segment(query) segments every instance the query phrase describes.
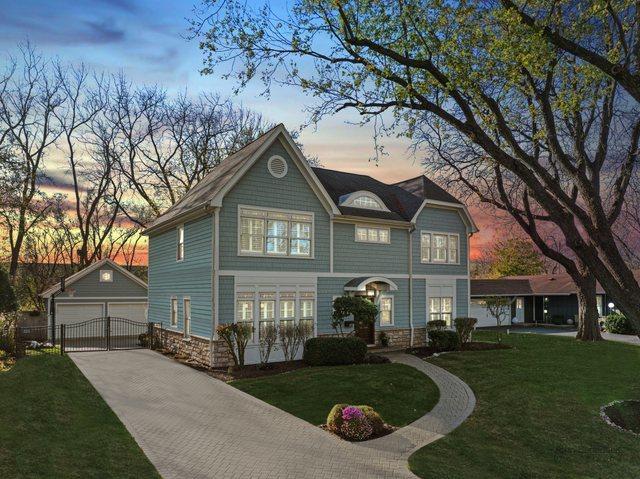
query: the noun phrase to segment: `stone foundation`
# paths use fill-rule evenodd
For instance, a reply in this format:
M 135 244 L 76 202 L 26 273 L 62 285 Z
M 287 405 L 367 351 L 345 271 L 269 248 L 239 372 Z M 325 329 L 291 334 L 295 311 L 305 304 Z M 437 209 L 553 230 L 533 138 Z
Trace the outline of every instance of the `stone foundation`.
M 182 333 L 165 329 L 161 330 L 156 328 L 157 333 L 161 339 L 162 347 L 172 352 L 173 354 L 186 356 L 195 362 L 203 366 L 210 367 L 227 367 L 232 365 L 233 361 L 225 341 L 213 341 L 213 349 L 210 345 L 210 340 L 194 336 L 186 340 Z
M 400 348 L 407 348 L 411 347 L 411 329 L 385 329 L 376 331 L 376 345 L 379 345 L 379 335 L 381 331 L 384 331 L 387 335 L 389 339 L 389 347 Z M 426 335 L 426 328 L 414 328 L 414 336 L 413 347 L 420 347 L 426 345 L 425 337 Z

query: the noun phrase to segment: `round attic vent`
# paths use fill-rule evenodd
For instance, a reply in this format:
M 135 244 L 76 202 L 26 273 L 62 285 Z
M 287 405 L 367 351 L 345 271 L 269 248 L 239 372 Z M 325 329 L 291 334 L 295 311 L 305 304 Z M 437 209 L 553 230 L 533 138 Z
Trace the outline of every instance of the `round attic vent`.
M 273 177 L 278 178 L 283 178 L 287 174 L 288 168 L 287 162 L 283 158 L 279 156 L 272 156 L 268 161 L 268 170 Z

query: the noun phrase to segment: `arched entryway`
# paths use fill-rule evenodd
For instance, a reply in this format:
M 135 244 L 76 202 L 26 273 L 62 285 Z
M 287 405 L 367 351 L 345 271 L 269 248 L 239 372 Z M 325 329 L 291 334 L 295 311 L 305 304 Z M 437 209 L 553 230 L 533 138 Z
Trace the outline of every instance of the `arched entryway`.
M 397 285 L 388 278 L 375 276 L 376 277 L 360 277 L 354 278 L 345 284 L 344 289 L 345 293 L 358 296 L 363 296 L 378 305 L 381 293 L 398 290 Z M 361 338 L 368 344 L 375 344 L 375 330 L 376 322 L 369 324 L 354 324 L 355 335 Z

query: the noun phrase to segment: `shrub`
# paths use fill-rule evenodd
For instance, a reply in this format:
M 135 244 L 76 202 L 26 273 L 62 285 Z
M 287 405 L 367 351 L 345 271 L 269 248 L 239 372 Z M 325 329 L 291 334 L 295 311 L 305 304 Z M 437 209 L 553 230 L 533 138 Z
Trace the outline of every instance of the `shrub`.
M 381 346 L 384 347 L 388 347 L 389 345 L 389 337 L 386 332 L 382 331 L 379 334 L 379 341 Z
M 16 296 L 8 275 L 4 268 L 0 267 L 0 315 L 17 311 L 18 307 Z
M 311 366 L 339 365 L 358 364 L 363 363 L 367 353 L 367 345 L 362 339 L 355 337 L 319 337 L 307 339 L 304 350 L 304 361 Z
M 334 299 L 333 304 L 333 309 L 331 321 L 333 329 L 341 336 L 345 336 L 343 330 L 345 319 L 352 316 L 355 323 L 360 324 L 370 324 L 374 322 L 379 311 L 377 306 L 368 299 L 360 296 L 354 296 L 344 295 Z
M 619 313 L 612 313 L 605 317 L 604 322 L 604 327 L 606 331 L 610 333 L 623 334 L 635 334 L 634 328 L 629 320 L 623 315 Z
M 268 363 L 271 352 L 277 348 L 277 344 L 278 334 L 276 326 L 273 322 L 268 322 L 263 325 L 262 324 L 259 333 L 259 351 L 261 364 L 264 365 Z
M 454 321 L 455 326 L 458 337 L 459 344 L 462 345 L 467 343 L 471 341 L 471 335 L 474 328 L 477 323 L 477 318 L 457 317 Z
M 216 330 L 219 336 L 227 345 L 231 353 L 235 366 L 243 367 L 245 360 L 245 353 L 247 345 L 253 334 L 253 327 L 251 324 L 239 323 L 229 323 L 219 325 Z
M 359 441 L 368 439 L 373 434 L 373 427 L 363 412 L 357 406 L 347 406 L 342 411 L 342 425 L 340 429 L 340 433 L 343 438 L 350 440 Z
M 364 362 L 367 364 L 384 364 L 389 363 L 391 362 L 389 358 L 388 357 L 377 354 L 371 354 L 367 353 Z
M 150 337 L 148 333 L 143 333 L 138 336 L 138 342 L 141 347 L 147 348 L 151 346 L 151 349 L 159 349 L 161 346 L 161 340 L 158 334 L 152 333 L 151 338 L 152 342 L 150 346 Z
M 434 330 L 439 331 L 443 331 L 446 327 L 446 321 L 444 320 L 431 320 L 427 322 L 427 330 L 431 331 Z
M 382 434 L 386 431 L 386 427 L 384 422 L 380 415 L 370 406 L 365 405 L 357 406 L 363 413 L 371 425 L 373 430 L 373 435 L 377 436 Z
M 337 434 L 339 434 L 343 422 L 342 415 L 342 410 L 348 406 L 347 404 L 335 404 L 332 408 L 327 417 L 326 423 L 327 429 Z
M 459 344 L 458 340 L 458 336 L 456 332 L 448 330 L 432 330 L 428 333 L 431 346 L 440 351 L 451 351 L 457 349 Z
M 293 320 L 288 320 L 286 321 L 280 321 L 278 325 L 278 334 L 280 341 L 280 347 L 283 353 L 285 361 L 291 361 L 294 355 L 292 353 L 293 348 L 295 339 L 295 326 Z

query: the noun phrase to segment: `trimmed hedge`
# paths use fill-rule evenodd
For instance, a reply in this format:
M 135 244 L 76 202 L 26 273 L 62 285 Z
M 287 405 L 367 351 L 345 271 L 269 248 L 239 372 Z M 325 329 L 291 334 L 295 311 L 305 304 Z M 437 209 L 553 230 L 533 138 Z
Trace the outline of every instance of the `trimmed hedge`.
M 457 349 L 459 345 L 459 340 L 458 335 L 455 331 L 447 330 L 430 330 L 428 334 L 431 346 L 440 351 L 452 351 Z
M 364 362 L 367 352 L 367 345 L 362 339 L 355 337 L 317 337 L 308 339 L 305 344 L 303 360 L 308 364 L 312 366 L 346 365 L 353 364 L 360 364 Z
M 620 334 L 627 334 L 629 335 L 636 334 L 634 330 L 633 326 L 629 320 L 623 315 L 619 313 L 612 313 L 605 317 L 604 322 L 604 328 L 607 332 L 611 333 Z

